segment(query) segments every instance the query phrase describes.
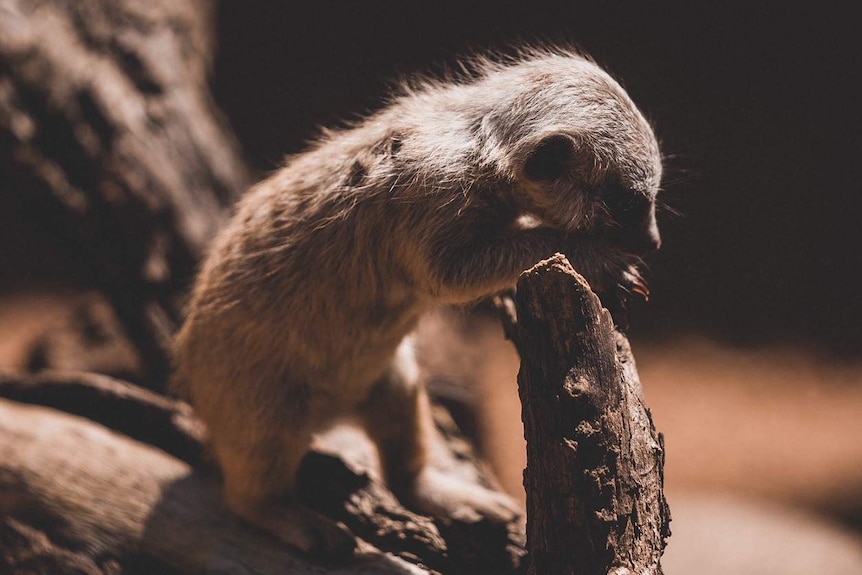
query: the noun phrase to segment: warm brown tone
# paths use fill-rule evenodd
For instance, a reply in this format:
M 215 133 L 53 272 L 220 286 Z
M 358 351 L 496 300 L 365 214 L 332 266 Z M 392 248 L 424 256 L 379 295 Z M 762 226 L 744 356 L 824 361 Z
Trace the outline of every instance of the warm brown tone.
M 594 575 L 635 573 L 661 575 L 660 559 L 669 533 L 669 510 L 663 494 L 664 447 L 647 408 L 627 339 L 615 330 L 610 316 L 587 284 L 560 254 L 522 274 L 517 293 L 517 325 L 508 329 L 523 359 L 518 377 L 527 447 L 527 464 L 524 479 L 527 495 L 528 527 L 528 574 Z
M 595 64 L 577 54 L 551 50 L 528 53 L 513 62 L 477 61 L 474 76 L 411 86 L 384 109 L 348 129 L 325 133 L 317 144 L 249 191 L 239 203 L 236 215 L 214 241 L 195 284 L 186 321 L 176 340 L 176 388 L 187 394 L 210 431 L 210 439 L 225 476 L 226 503 L 240 515 L 306 552 L 348 554 L 353 543 L 348 534 L 303 507 L 294 496 L 296 472 L 313 435 L 346 418 L 355 418 L 379 446 L 389 484 L 415 509 L 442 517 L 476 516 L 504 523 L 517 513 L 517 505 L 501 494 L 444 477 L 428 458 L 429 406 L 409 335 L 423 314 L 444 304 L 469 302 L 513 285 L 520 271 L 557 251 L 565 251 L 596 289 L 644 291 L 634 262 L 660 243 L 655 220 L 655 199 L 662 171 L 658 148 L 652 129 L 620 86 Z
M 89 563 L 95 548 L 100 559 L 91 572 L 102 573 L 113 562 L 130 569 L 165 563 L 182 572 L 206 571 L 209 565 L 227 561 L 239 564 L 229 573 L 277 573 L 287 565 L 293 565 L 296 573 L 320 572 L 303 558 L 277 550 L 282 545 L 230 517 L 218 502 L 219 478 L 203 454 L 202 427 L 187 406 L 115 379 L 93 374 L 68 374 L 47 372 L 34 377 L 0 375 L 0 398 L 55 408 L 98 422 L 126 438 L 85 420 L 62 415 L 51 424 L 51 412 L 0 400 L 6 426 L 0 429 L 0 451 L 6 474 L 0 474 L 0 511 L 9 518 L 0 522 L 0 541 L 7 539 L 0 555 L 0 566 L 14 570 L 38 564 L 52 573 L 77 562 Z M 336 573 L 426 573 L 406 564 L 420 563 L 446 573 L 513 573 L 524 550 L 516 524 L 500 529 L 483 523 L 434 521 L 406 510 L 380 481 L 373 447 L 356 431 L 343 429 L 321 439 L 302 467 L 300 484 L 304 499 L 318 511 L 345 523 L 365 541 L 354 565 Z M 448 473 L 475 484 L 494 485 L 446 414 L 438 409 L 434 416 L 439 432 L 434 435 L 434 451 Z M 33 540 L 42 537 L 47 522 L 50 539 L 62 533 L 64 542 L 46 547 Z M 114 474 L 120 475 L 109 498 L 98 497 Z M 385 560 L 377 548 L 403 558 L 406 562 Z M 72 470 L 56 476 L 57 467 Z M 77 516 L 86 507 L 86 518 Z
M 442 414 L 433 414 L 407 336 L 421 314 L 442 303 L 466 301 L 511 284 L 522 269 L 557 248 L 567 252 L 597 287 L 642 289 L 634 255 L 659 244 L 653 207 L 661 168 L 653 132 L 621 88 L 592 62 L 569 52 L 544 51 L 502 64 L 481 60 L 470 76 L 415 84 L 369 120 L 323 137 L 317 146 L 251 192 L 206 262 L 180 348 L 180 372 L 209 426 L 208 440 L 226 477 L 228 501 L 242 516 L 306 550 L 359 551 L 350 572 L 512 573 L 522 553 L 514 503 L 502 494 Z M 2 206 L 44 228 L 45 241 L 68 257 L 63 267 L 103 293 L 74 312 L 66 330 L 41 339 L 25 364 L 34 370 L 52 366 L 118 373 L 163 391 L 169 364 L 167 341 L 177 322 L 188 278 L 246 179 L 236 148 L 207 91 L 211 4 L 195 0 L 173 2 L 0 0 L 0 182 Z M 0 433 L 1 570 L 99 573 L 312 570 L 306 558 L 231 514 L 216 495 L 223 480 L 202 458 L 201 429 L 186 405 L 94 373 L 45 372 L 37 377 L 3 376 Z M 373 446 L 358 435 L 333 434 L 321 440 L 349 463 L 314 452 L 298 467 L 313 435 L 343 415 L 356 415 L 382 455 L 377 466 Z M 380 478 L 385 477 L 407 503 L 436 519 L 406 511 Z M 353 469 L 349 461 L 363 452 L 368 457 Z

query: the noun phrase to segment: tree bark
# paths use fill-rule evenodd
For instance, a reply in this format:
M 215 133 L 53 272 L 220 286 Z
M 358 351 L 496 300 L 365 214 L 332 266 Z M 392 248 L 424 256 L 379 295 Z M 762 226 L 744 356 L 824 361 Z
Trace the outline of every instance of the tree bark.
M 212 27 L 213 3 L 206 0 L 0 0 L 0 185 L 0 193 L 8 195 L 20 214 L 53 238 L 104 291 L 141 356 L 142 378 L 156 388 L 166 383 L 169 366 L 168 342 L 180 316 L 180 299 L 209 240 L 223 222 L 227 211 L 249 180 L 236 143 L 208 93 L 207 78 L 213 52 Z
M 0 572 L 23 573 L 27 564 L 48 567 L 47 572 L 72 572 L 77 563 L 84 573 L 98 574 L 155 572 L 243 574 L 312 573 L 394 575 L 429 572 L 368 547 L 351 565 L 329 568 L 311 563 L 288 547 L 240 522 L 221 504 L 218 482 L 192 471 L 190 466 L 152 447 L 128 439 L 83 419 L 46 409 L 0 400 L 0 458 L 3 462 L 0 484 L 3 523 L 0 532 L 5 544 L 0 555 Z
M 519 281 L 515 298 L 518 319 L 510 314 L 507 330 L 523 358 L 518 378 L 527 447 L 527 468 L 524 475 L 527 498 L 528 575 L 661 574 L 660 560 L 669 532 L 670 512 L 663 493 L 664 438 L 655 429 L 649 409 L 645 405 L 635 363 L 626 337 L 615 330 L 611 317 L 583 279 L 560 254 L 523 273 Z
M 202 446 L 204 430 L 185 403 L 174 401 L 121 381 L 95 374 L 54 372 L 30 376 L 0 375 L 0 397 L 6 398 L 0 420 L 0 509 L 0 515 L 11 519 L 0 530 L 0 538 L 9 537 L 7 566 L 18 568 L 35 556 L 43 561 L 92 561 L 94 557 L 109 557 L 130 574 L 139 565 L 162 564 L 181 573 L 211 572 L 204 562 L 244 562 L 263 573 L 277 572 L 285 566 L 268 559 L 249 564 L 245 554 L 256 554 L 289 556 L 298 573 L 314 570 L 306 559 L 274 541 L 251 545 L 251 539 L 269 539 L 230 517 L 220 503 L 218 473 Z M 300 474 L 300 490 L 305 502 L 320 512 L 346 524 L 376 556 L 377 571 L 369 570 L 362 555 L 350 570 L 334 570 L 338 573 L 515 573 L 523 553 L 523 541 L 518 524 L 501 527 L 485 522 L 473 523 L 432 519 L 407 511 L 381 481 L 372 445 L 356 431 L 344 430 L 324 438 L 304 462 Z M 493 482 L 442 410 L 435 413 L 439 431 L 435 446 L 435 463 L 462 479 L 493 486 Z M 86 419 L 50 411 L 25 408 L 8 400 L 61 409 Z M 69 525 L 74 526 L 75 543 L 62 547 L 50 542 L 67 538 Z M 107 499 L 99 496 L 116 474 L 115 495 Z M 393 570 L 381 552 L 391 555 L 392 564 L 408 571 Z M 223 573 L 255 572 L 250 570 L 224 568 Z M 148 528 L 157 516 L 158 529 Z

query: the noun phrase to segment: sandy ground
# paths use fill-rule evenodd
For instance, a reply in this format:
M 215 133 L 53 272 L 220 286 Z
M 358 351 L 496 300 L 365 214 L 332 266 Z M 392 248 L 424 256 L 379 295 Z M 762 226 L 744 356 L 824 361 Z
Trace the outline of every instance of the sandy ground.
M 790 507 L 767 502 L 761 499 L 711 493 L 670 493 L 673 518 L 672 527 L 673 533 L 662 560 L 665 575 L 862 575 L 862 544 L 859 535 L 821 517 Z
M 861 513 L 862 505 L 862 365 L 838 365 L 790 348 L 749 351 L 730 350 L 701 341 L 682 341 L 671 346 L 656 348 L 644 347 L 638 361 L 649 404 L 653 407 L 657 426 L 667 435 L 667 483 L 673 488 L 719 490 L 808 505 L 829 510 Z

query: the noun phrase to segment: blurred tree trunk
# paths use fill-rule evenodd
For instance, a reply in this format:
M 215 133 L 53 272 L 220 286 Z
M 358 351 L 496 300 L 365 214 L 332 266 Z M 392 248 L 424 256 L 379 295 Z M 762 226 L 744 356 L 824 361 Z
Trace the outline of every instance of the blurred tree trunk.
M 155 388 L 164 384 L 169 368 L 168 341 L 180 318 L 181 297 L 207 244 L 224 219 L 226 211 L 246 186 L 248 177 L 235 140 L 213 102 L 206 82 L 213 54 L 214 2 L 203 0 L 0 0 L 0 192 L 57 244 L 63 246 L 106 295 L 141 358 L 142 379 Z

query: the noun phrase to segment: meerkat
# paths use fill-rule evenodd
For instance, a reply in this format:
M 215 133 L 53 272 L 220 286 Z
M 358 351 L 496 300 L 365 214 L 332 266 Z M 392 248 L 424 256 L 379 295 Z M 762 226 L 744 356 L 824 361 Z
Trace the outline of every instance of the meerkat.
M 543 50 L 505 61 L 479 60 L 469 75 L 443 81 L 421 80 L 405 88 L 382 109 L 345 129 L 326 131 L 308 151 L 296 156 L 240 199 L 234 216 L 213 242 L 194 285 L 184 324 L 175 341 L 175 387 L 184 391 L 207 426 L 212 449 L 223 471 L 225 503 L 239 516 L 306 552 L 350 552 L 355 540 L 344 528 L 304 507 L 295 495 L 296 472 L 314 434 L 347 417 L 359 421 L 378 448 L 386 480 L 407 506 L 429 514 L 456 517 L 465 513 L 507 522 L 520 511 L 511 498 L 481 486 L 453 480 L 429 466 L 427 446 L 433 430 L 427 394 L 421 383 L 409 335 L 424 312 L 445 304 L 469 302 L 512 286 L 522 271 L 557 252 L 564 252 L 597 291 L 618 288 L 640 291 L 644 287 L 637 270 L 638 257 L 660 246 L 654 206 L 662 169 L 658 144 L 649 124 L 619 84 L 588 58 L 565 50 Z

